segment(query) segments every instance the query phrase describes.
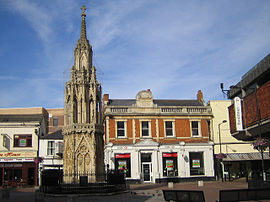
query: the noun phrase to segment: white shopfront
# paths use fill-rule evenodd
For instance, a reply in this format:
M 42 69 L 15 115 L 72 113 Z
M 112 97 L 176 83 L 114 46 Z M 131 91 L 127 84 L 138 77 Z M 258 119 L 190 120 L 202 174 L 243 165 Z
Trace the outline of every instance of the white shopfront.
M 213 144 L 211 142 L 207 143 L 191 143 L 187 144 L 183 142 L 176 144 L 158 144 L 150 139 L 146 139 L 132 145 L 114 145 L 111 143 L 105 146 L 105 163 L 109 169 L 121 170 L 126 173 L 126 179 L 131 181 L 142 182 L 153 182 L 151 183 L 162 182 L 171 179 L 178 180 L 190 178 L 214 178 Z

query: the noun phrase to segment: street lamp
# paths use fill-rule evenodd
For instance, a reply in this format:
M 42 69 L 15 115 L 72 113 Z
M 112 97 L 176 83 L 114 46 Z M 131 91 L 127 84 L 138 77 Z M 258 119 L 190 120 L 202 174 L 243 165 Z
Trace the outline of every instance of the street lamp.
M 220 151 L 220 155 L 222 155 L 222 151 L 221 138 L 220 126 L 225 123 L 227 122 L 227 120 L 223 120 L 222 122 L 218 124 L 219 135 L 219 139 Z M 222 161 L 222 157 L 220 160 L 221 168 L 221 173 L 222 183 L 224 180 L 224 175 L 223 177 L 224 173 L 224 165 Z
M 220 149 L 220 153 L 222 153 L 221 144 L 221 138 L 220 125 L 227 122 L 227 120 L 223 120 L 221 124 L 220 122 L 218 125 L 219 133 L 219 139 Z

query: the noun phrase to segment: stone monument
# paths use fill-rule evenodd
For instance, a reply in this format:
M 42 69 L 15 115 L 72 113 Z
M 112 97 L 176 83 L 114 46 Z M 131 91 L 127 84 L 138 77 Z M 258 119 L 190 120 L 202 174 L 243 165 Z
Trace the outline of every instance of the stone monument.
M 90 182 L 100 182 L 104 181 L 104 175 L 105 171 L 104 164 L 104 147 L 102 117 L 102 106 L 101 101 L 102 95 L 101 88 L 101 84 L 97 82 L 95 68 L 92 64 L 92 48 L 86 35 L 85 6 L 82 7 L 81 33 L 74 52 L 74 64 L 71 69 L 71 73 L 70 80 L 65 85 L 64 129 L 63 127 L 64 150 L 63 161 L 64 183 L 78 183 L 81 178 Z

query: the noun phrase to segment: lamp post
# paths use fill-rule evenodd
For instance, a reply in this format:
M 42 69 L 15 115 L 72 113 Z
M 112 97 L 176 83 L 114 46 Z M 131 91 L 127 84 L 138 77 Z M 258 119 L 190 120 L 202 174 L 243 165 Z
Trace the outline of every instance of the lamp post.
M 221 156 L 222 152 L 221 137 L 220 126 L 225 123 L 227 122 L 227 120 L 223 120 L 222 122 L 218 124 L 219 136 L 219 140 L 220 150 L 220 154 Z M 221 169 L 221 173 L 222 183 L 224 180 L 224 175 L 223 177 L 224 174 L 224 170 L 223 172 L 224 168 L 224 165 L 222 161 L 222 159 L 220 159 Z

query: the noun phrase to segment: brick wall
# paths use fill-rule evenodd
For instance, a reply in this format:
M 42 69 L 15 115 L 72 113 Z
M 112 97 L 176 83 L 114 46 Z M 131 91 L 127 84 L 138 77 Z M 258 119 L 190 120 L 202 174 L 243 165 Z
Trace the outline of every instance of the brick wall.
M 189 143 L 193 142 L 195 143 L 204 142 L 208 142 L 209 140 L 209 130 L 207 122 L 207 120 L 203 119 L 201 121 L 201 132 L 202 136 L 200 137 L 191 137 L 190 119 L 175 119 L 175 137 L 166 137 L 164 133 L 164 120 L 162 119 L 158 119 L 158 126 L 159 138 L 157 137 L 156 130 L 157 132 L 156 123 L 156 119 L 151 119 L 151 126 L 150 131 L 151 129 L 152 140 L 155 141 L 162 143 L 176 144 L 180 142 L 180 141 L 184 141 Z M 125 138 L 116 138 L 115 130 L 116 128 L 114 119 L 110 119 L 109 122 L 109 134 L 110 142 L 114 144 L 133 144 L 134 142 L 138 142 L 142 140 L 141 135 L 140 119 L 134 119 L 135 123 L 135 141 L 133 138 L 133 119 L 127 119 L 127 137 Z
M 175 131 L 177 136 L 180 137 L 187 137 L 191 136 L 190 129 L 190 121 L 187 119 L 176 119 L 175 122 Z
M 48 132 L 49 134 L 57 131 L 63 128 L 64 124 L 64 109 L 62 108 L 58 108 L 60 109 L 47 109 L 48 114 L 52 117 L 49 117 L 48 126 Z M 57 126 L 53 126 L 53 121 L 56 117 L 58 120 L 58 124 Z
M 256 101 L 255 96 L 255 92 L 254 92 L 244 97 L 244 98 L 242 102 L 243 124 L 244 129 L 245 128 L 250 126 L 256 123 L 258 119 L 257 116 Z M 257 95 L 258 107 L 260 111 L 261 116 L 261 120 L 265 120 L 270 119 L 270 81 L 267 82 L 267 83 L 262 86 L 258 89 L 257 90 Z M 229 110 L 230 126 L 231 133 L 232 133 L 236 132 L 235 121 L 234 105 L 232 105 L 227 109 Z

